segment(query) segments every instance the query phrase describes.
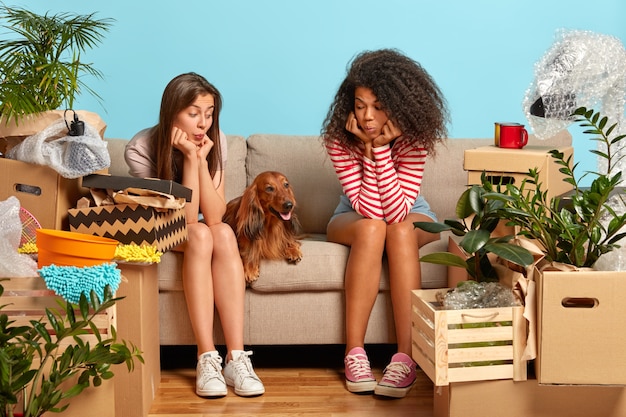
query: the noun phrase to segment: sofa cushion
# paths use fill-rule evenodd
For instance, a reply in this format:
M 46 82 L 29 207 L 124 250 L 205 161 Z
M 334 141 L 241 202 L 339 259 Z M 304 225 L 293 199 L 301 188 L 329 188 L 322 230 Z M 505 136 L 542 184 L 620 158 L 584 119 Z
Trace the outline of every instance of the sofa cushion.
M 244 137 L 235 135 L 227 135 L 228 153 L 226 167 L 225 190 L 225 198 L 227 202 L 236 197 L 240 196 L 243 192 L 246 186 L 246 169 L 245 164 L 247 151 L 246 140 Z

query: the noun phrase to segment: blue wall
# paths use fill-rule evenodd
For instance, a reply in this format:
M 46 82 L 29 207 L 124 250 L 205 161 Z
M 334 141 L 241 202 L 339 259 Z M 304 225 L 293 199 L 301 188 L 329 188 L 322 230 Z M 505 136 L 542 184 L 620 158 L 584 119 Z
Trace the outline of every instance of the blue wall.
M 582 29 L 616 36 L 626 42 L 626 2 L 619 0 L 549 2 L 542 0 L 447 0 L 435 1 L 413 0 L 320 0 L 307 2 L 290 0 L 189 0 L 165 6 L 148 0 L 60 1 L 28 0 L 5 3 L 27 7 L 38 13 L 68 11 L 83 13 L 97 12 L 97 16 L 117 19 L 100 48 L 89 52 L 87 58 L 106 75 L 103 81 L 96 80 L 90 84 L 103 98 L 103 104 L 88 96 L 81 97 L 76 108 L 98 112 L 108 124 L 107 137 L 129 138 L 138 130 L 155 123 L 161 94 L 166 83 L 180 72 L 195 71 L 204 75 L 220 89 L 226 99 L 221 122 L 226 133 L 245 135 L 256 133 L 318 134 L 328 106 L 352 56 L 361 50 L 388 47 L 398 48 L 420 62 L 435 78 L 449 101 L 452 119 L 451 137 L 492 137 L 493 122 L 506 120 L 526 123 L 521 103 L 534 75 L 534 65 L 554 42 L 557 28 Z M 585 150 L 590 145 L 570 127 L 575 138 L 576 158 L 589 165 L 594 160 Z

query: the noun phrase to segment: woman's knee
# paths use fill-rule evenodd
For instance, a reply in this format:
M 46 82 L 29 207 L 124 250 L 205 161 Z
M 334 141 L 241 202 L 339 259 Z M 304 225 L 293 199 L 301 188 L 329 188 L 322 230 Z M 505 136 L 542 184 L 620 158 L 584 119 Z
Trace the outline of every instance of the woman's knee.
M 219 247 L 237 247 L 237 242 L 236 237 L 232 228 L 228 224 L 224 223 L 217 223 L 209 227 L 214 240 L 219 243 Z
M 187 249 L 193 246 L 193 249 L 204 250 L 208 250 L 212 249 L 214 240 L 211 231 L 207 225 L 200 222 L 198 223 L 187 224 Z

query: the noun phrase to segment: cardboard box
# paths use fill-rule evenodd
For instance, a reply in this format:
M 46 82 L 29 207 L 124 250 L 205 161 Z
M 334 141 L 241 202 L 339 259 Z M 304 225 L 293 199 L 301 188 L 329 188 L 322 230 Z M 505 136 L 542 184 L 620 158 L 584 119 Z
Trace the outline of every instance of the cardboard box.
M 117 204 L 68 210 L 70 231 L 100 236 L 114 239 L 124 244 L 150 245 L 155 247 L 162 252 L 166 251 L 186 241 L 187 237 L 186 221 L 184 208 L 173 210 L 159 210 L 152 207 L 134 204 Z
M 68 179 L 63 177 L 50 167 L 31 164 L 15 160 L 0 158 L 0 200 L 5 200 L 11 196 L 18 198 L 22 207 L 30 212 L 37 220 L 43 228 L 65 230 L 69 230 L 68 215 L 67 210 L 75 206 L 78 200 L 89 193 L 81 187 L 80 179 Z
M 147 417 L 161 380 L 160 366 L 159 315 L 159 294 L 157 270 L 157 264 L 148 264 L 118 263 L 123 279 L 115 296 L 125 297 L 116 304 L 119 319 L 117 329 L 119 338 L 131 342 L 141 350 L 144 363 L 135 362 L 135 370 L 131 373 L 127 372 L 125 363 L 113 367 L 115 386 L 115 395 L 116 417 Z
M 624 299 L 626 292 L 626 272 L 616 271 L 599 271 L 586 270 L 573 272 L 548 271 L 536 273 L 538 314 L 538 338 L 537 379 L 541 384 L 626 385 L 626 303 Z
M 480 184 L 483 170 L 493 184 L 513 184 L 519 187 L 523 180 L 527 178 L 528 169 L 537 168 L 542 191 L 547 191 L 547 200 L 565 193 L 573 189 L 572 185 L 563 181 L 565 175 L 558 171 L 560 167 L 549 153 L 555 147 L 533 146 L 527 146 L 522 149 L 504 149 L 492 145 L 464 151 L 464 168 L 468 173 L 468 184 Z M 568 146 L 556 148 L 565 154 L 565 159 L 573 155 L 573 148 Z M 536 189 L 531 183 L 525 187 L 529 190 Z
M 592 416 L 613 417 L 622 417 L 626 415 L 626 387 L 556 386 L 539 385 L 535 378 L 524 381 L 505 380 L 453 383 L 448 386 L 434 387 L 434 417 L 588 417 Z
M 496 308 L 449 310 L 443 310 L 437 300 L 437 293 L 445 290 L 412 290 L 412 356 L 421 368 L 437 386 L 447 385 L 452 382 L 503 379 L 525 380 L 527 376 L 527 362 L 521 359 L 526 343 L 526 321 L 523 315 L 523 306 Z
M 174 197 L 185 198 L 186 201 L 191 201 L 192 190 L 181 185 L 173 181 L 148 178 L 144 179 L 140 178 L 97 174 L 92 174 L 84 177 L 82 183 L 83 187 L 99 189 L 110 189 L 116 191 L 124 190 L 128 188 L 136 188 L 156 191 L 167 194 L 173 195 Z
M 37 320 L 42 319 L 46 323 L 45 308 L 59 309 L 58 300 L 63 300 L 52 291 L 47 288 L 45 282 L 40 276 L 25 278 L 13 278 L 0 282 L 4 289 L 4 293 L 0 300 L 3 305 L 2 313 L 7 314 L 9 321 L 13 321 L 12 326 L 30 325 L 30 320 Z M 115 417 L 114 384 L 115 378 L 103 381 L 102 385 L 98 387 L 91 386 L 79 395 L 61 403 L 66 404 L 69 400 L 70 406 L 62 415 L 66 417 L 76 417 L 88 415 L 93 415 L 93 410 L 98 410 L 98 417 Z M 112 306 L 105 313 L 99 315 L 93 321 L 104 339 L 110 336 L 110 327 L 116 325 L 116 306 Z M 92 346 L 98 343 L 97 338 L 92 334 L 85 334 L 80 337 L 89 342 Z M 66 343 L 61 343 L 62 351 L 72 339 L 68 338 Z M 53 412 L 45 415 L 55 415 Z M 51 327 L 47 326 L 51 332 Z

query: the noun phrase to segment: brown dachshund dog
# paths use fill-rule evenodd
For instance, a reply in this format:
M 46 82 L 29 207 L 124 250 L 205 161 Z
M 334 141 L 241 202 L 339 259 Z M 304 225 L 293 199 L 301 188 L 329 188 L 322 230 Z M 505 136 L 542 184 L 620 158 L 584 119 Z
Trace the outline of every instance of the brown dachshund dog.
M 284 259 L 291 263 L 297 263 L 302 259 L 301 244 L 297 239 L 300 232 L 300 225 L 296 215 L 293 211 L 296 205 L 296 201 L 288 180 L 284 175 L 278 172 L 266 171 L 258 175 L 250 186 L 246 188 L 242 196 L 231 200 L 227 205 L 223 220 L 232 227 L 236 234 L 240 252 L 243 263 L 246 282 L 252 282 L 258 278 L 261 259 Z

